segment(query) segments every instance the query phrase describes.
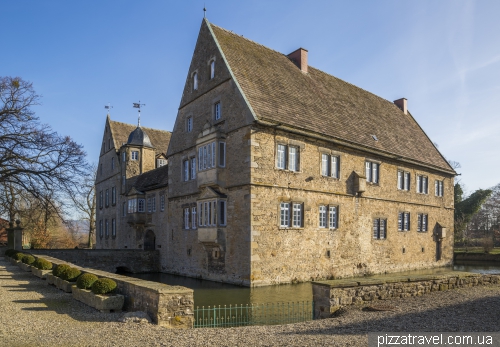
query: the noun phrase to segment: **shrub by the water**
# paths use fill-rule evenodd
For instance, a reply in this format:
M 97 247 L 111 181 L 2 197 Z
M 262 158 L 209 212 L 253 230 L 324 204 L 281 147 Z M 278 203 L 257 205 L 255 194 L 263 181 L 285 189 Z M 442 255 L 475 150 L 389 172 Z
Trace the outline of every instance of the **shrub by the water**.
M 98 280 L 98 278 L 96 275 L 88 273 L 86 273 L 78 277 L 78 278 L 76 282 L 77 287 L 81 289 L 90 289 L 92 286 L 94 282 Z
M 12 258 L 16 260 L 21 261 L 25 254 L 20 252 L 18 252 L 14 254 Z
M 5 256 L 10 257 L 12 257 L 14 253 L 18 252 L 17 251 L 13 249 L 8 249 L 4 252 Z
M 52 268 L 52 263 L 45 259 L 41 258 L 37 258 L 33 264 L 32 265 L 41 270 L 51 270 Z
M 33 264 L 35 262 L 35 258 L 31 255 L 27 254 L 22 257 L 21 261 L 26 264 L 29 265 Z
M 78 269 L 71 267 L 68 268 L 62 271 L 61 275 L 59 277 L 64 280 L 71 282 L 75 282 L 80 275 L 81 275 L 81 271 Z
M 70 268 L 70 265 L 66 264 L 60 264 L 54 269 L 53 274 L 54 276 L 61 277 L 62 271 L 63 273 L 66 269 Z
M 94 282 L 91 289 L 94 294 L 107 294 L 111 293 L 116 289 L 117 285 L 115 281 L 111 279 L 105 278 L 100 278 Z

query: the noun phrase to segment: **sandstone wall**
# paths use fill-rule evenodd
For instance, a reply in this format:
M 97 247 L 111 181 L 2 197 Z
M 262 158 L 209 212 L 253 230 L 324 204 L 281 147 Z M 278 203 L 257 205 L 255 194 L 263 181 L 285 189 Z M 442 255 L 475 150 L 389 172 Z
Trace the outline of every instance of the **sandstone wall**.
M 500 275 L 484 275 L 471 273 L 449 272 L 451 273 L 440 275 L 433 275 L 385 278 L 376 279 L 335 281 L 313 282 L 313 298 L 315 305 L 314 319 L 328 318 L 342 306 L 346 305 L 367 303 L 377 300 L 383 300 L 391 298 L 403 298 L 413 296 L 420 296 L 435 291 L 440 291 L 459 288 L 500 283 Z

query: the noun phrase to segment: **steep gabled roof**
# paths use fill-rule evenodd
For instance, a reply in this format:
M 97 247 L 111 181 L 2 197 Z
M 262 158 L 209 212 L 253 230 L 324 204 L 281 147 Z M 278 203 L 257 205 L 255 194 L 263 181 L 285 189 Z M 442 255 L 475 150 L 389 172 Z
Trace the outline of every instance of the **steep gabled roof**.
M 129 136 L 137 127 L 137 125 L 135 125 L 109 120 L 110 127 L 112 134 L 115 148 L 119 149 L 122 145 L 127 143 Z M 152 145 L 156 148 L 157 152 L 166 153 L 170 140 L 171 136 L 171 132 L 163 130 L 156 129 L 144 127 L 141 126 L 141 129 L 148 135 Z
M 168 186 L 168 166 L 164 164 L 164 166 L 148 171 L 142 174 L 135 177 L 135 181 L 133 186 L 137 191 L 144 192 Z
M 259 120 L 285 125 L 379 152 L 419 162 L 450 173 L 454 172 L 445 159 L 410 114 L 405 115 L 394 103 L 379 97 L 371 93 L 310 66 L 307 73 L 303 73 L 287 56 L 207 22 L 235 79 L 255 116 Z M 373 139 L 374 134 L 379 141 Z

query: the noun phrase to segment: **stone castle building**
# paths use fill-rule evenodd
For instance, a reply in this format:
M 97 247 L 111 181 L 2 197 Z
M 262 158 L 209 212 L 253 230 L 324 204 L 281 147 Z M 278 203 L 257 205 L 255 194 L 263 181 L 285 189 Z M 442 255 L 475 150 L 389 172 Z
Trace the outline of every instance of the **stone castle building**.
M 203 20 L 187 77 L 174 128 L 172 133 L 114 122 L 107 118 L 96 186 L 99 199 L 97 248 L 116 248 L 159 249 L 161 257 L 161 269 L 165 272 L 249 286 L 254 286 L 398 271 L 451 265 L 453 252 L 453 170 L 409 112 L 405 98 L 391 102 L 307 65 L 308 50 L 300 48 L 286 56 Z

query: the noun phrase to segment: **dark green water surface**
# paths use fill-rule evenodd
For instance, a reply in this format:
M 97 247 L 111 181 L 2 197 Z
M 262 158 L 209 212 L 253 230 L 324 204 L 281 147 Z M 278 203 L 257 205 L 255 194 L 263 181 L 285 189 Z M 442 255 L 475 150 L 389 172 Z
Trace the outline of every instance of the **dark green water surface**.
M 125 274 L 132 277 L 173 285 L 178 285 L 190 288 L 194 290 L 194 297 L 195 307 L 219 305 L 237 305 L 285 302 L 312 301 L 312 286 L 310 282 L 305 283 L 280 285 L 250 288 L 180 276 L 161 273 L 155 273 L 151 274 Z M 478 273 L 500 273 L 500 262 L 457 262 L 452 269 L 456 271 L 462 271 Z M 410 271 L 399 273 L 397 275 L 413 275 L 436 274 L 443 272 L 449 272 L 451 268 L 436 268 L 434 269 Z

